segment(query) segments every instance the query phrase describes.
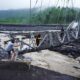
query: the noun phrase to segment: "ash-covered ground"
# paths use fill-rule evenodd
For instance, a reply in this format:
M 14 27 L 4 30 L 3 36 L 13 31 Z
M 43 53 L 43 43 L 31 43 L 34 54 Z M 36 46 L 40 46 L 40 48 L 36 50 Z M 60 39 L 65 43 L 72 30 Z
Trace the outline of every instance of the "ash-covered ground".
M 72 58 L 70 58 L 66 56 L 59 53 L 47 50 L 41 50 L 43 51 L 35 52 L 27 53 L 23 55 L 25 58 L 26 60 L 27 58 L 30 59 L 28 58 L 32 59 L 31 64 L 30 70 L 29 68 L 28 70 L 28 65 L 26 63 L 17 61 L 16 62 L 14 61 L 0 61 L 0 80 L 79 80 L 80 78 L 80 65 L 77 61 Z M 77 70 L 76 68 L 77 66 Z
M 52 48 L 53 51 L 46 49 L 48 50 L 37 51 L 39 52 L 33 52 L 27 53 L 23 55 L 25 57 L 23 57 L 27 62 L 27 58 L 30 59 L 31 59 L 31 67 L 29 71 L 27 65 L 28 64 L 22 63 L 24 62 L 12 61 L 0 61 L 0 80 L 80 80 L 80 60 L 79 62 L 80 54 L 80 43 L 78 39 L 77 41 L 64 45 L 54 48 Z M 2 41 L 5 40 L 4 37 Z M 5 37 L 7 40 L 6 36 Z

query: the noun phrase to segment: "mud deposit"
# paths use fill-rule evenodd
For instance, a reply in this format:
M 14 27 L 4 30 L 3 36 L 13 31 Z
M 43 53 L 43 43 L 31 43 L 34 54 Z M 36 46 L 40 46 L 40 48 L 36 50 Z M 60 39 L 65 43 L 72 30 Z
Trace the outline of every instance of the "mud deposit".
M 42 68 L 34 66 L 31 66 L 30 70 L 28 70 L 28 66 L 26 64 L 17 62 L 5 62 L 7 63 L 3 62 L 0 62 L 0 80 L 78 80 L 80 79 L 67 75 L 63 74 L 53 71 L 52 71 Z

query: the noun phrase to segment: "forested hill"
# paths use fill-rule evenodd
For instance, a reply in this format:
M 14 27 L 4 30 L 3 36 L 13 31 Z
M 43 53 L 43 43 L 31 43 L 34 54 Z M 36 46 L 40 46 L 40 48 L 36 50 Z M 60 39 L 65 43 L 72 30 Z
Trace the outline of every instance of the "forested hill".
M 65 8 L 61 8 L 59 7 L 57 8 L 53 7 L 51 8 L 47 8 L 43 10 L 37 10 L 40 8 L 36 8 L 31 10 L 31 14 L 30 15 L 30 10 L 28 9 L 14 10 L 1 10 L 0 13 L 0 23 L 11 23 L 14 24 L 12 23 L 17 24 L 47 24 L 62 23 L 68 23 L 72 21 L 77 19 L 78 21 L 80 18 L 80 9 Z
M 29 14 L 29 10 L 22 9 L 24 10 L 1 10 L 0 13 L 0 19 L 13 18 L 25 17 Z M 27 15 L 26 16 L 26 14 L 27 14 Z
M 17 9 L 15 10 L 0 10 L 0 23 L 20 23 L 18 24 L 22 23 L 25 24 L 23 23 L 28 23 L 30 16 L 30 9 Z M 37 9 L 35 8 L 31 10 L 32 14 L 36 14 L 35 13 Z

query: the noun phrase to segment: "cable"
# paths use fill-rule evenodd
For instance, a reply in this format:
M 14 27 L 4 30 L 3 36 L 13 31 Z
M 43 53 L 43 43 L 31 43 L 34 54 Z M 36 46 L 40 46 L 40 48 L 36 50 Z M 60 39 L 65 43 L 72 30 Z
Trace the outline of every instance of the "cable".
M 68 5 L 70 0 L 64 0 L 66 4 L 65 6 L 66 10 L 65 9 L 65 14 L 64 19 L 65 17 L 64 22 L 65 24 L 66 22 L 67 11 Z
M 62 10 L 61 8 L 57 19 L 57 25 L 59 22 L 61 11 Z M 63 8 L 63 7 L 65 4 L 65 0 L 64 1 L 62 8 Z M 58 0 L 58 1 L 59 1 L 60 0 Z
M 57 2 L 55 6 L 56 8 L 59 2 L 59 0 L 57 0 Z
M 38 2 L 38 0 L 36 0 L 35 4 L 33 8 L 33 10 L 36 6 Z
M 49 8 L 50 4 L 50 0 L 49 0 L 48 4 L 49 2 L 48 6 Z
M 40 12 L 41 12 L 42 6 L 42 1 L 43 1 L 45 0 L 41 0 Z
M 76 11 L 75 20 L 79 20 L 77 19 L 78 17 L 78 12 L 80 11 Z M 74 3 L 73 2 L 75 1 L 72 0 L 72 8 L 74 12 Z
M 34 9 L 35 9 L 37 4 L 39 0 L 36 0 L 35 4 L 33 8 Z M 35 12 L 32 14 L 35 15 Z

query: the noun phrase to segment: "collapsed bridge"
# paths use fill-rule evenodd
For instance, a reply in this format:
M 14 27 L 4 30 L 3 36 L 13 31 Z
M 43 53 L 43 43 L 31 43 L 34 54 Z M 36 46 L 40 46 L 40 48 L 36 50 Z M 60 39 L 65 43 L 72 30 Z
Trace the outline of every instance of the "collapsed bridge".
M 5 31 L 0 31 L 0 32 L 4 34 L 8 34 L 9 38 L 13 38 L 11 37 L 17 38 L 17 36 L 21 36 L 23 37 L 19 38 L 19 42 L 21 43 L 21 48 L 20 49 L 25 45 L 28 47 L 25 47 L 25 49 L 21 51 L 21 54 L 23 54 L 27 52 L 35 51 L 39 50 L 48 49 L 51 47 L 53 47 L 54 49 L 54 47 L 63 45 L 74 41 L 79 39 L 80 37 L 79 38 L 80 35 L 79 34 L 80 30 L 79 25 L 80 27 L 79 22 L 74 21 L 71 23 L 66 27 L 65 28 L 62 24 L 62 26 L 57 28 L 53 27 L 55 29 L 52 30 L 48 29 L 45 30 L 45 28 L 41 31 L 38 30 L 28 31 L 23 30 L 25 31 L 16 31 L 18 30 L 14 31 L 7 31 L 3 30 Z M 37 38 L 39 41 L 37 46 L 36 44 L 36 36 L 35 38 L 36 35 L 41 35 Z M 25 43 L 24 40 L 25 39 L 29 39 L 28 40 L 28 42 L 27 44 L 27 40 L 26 41 Z M 52 29 L 52 27 L 50 28 Z

